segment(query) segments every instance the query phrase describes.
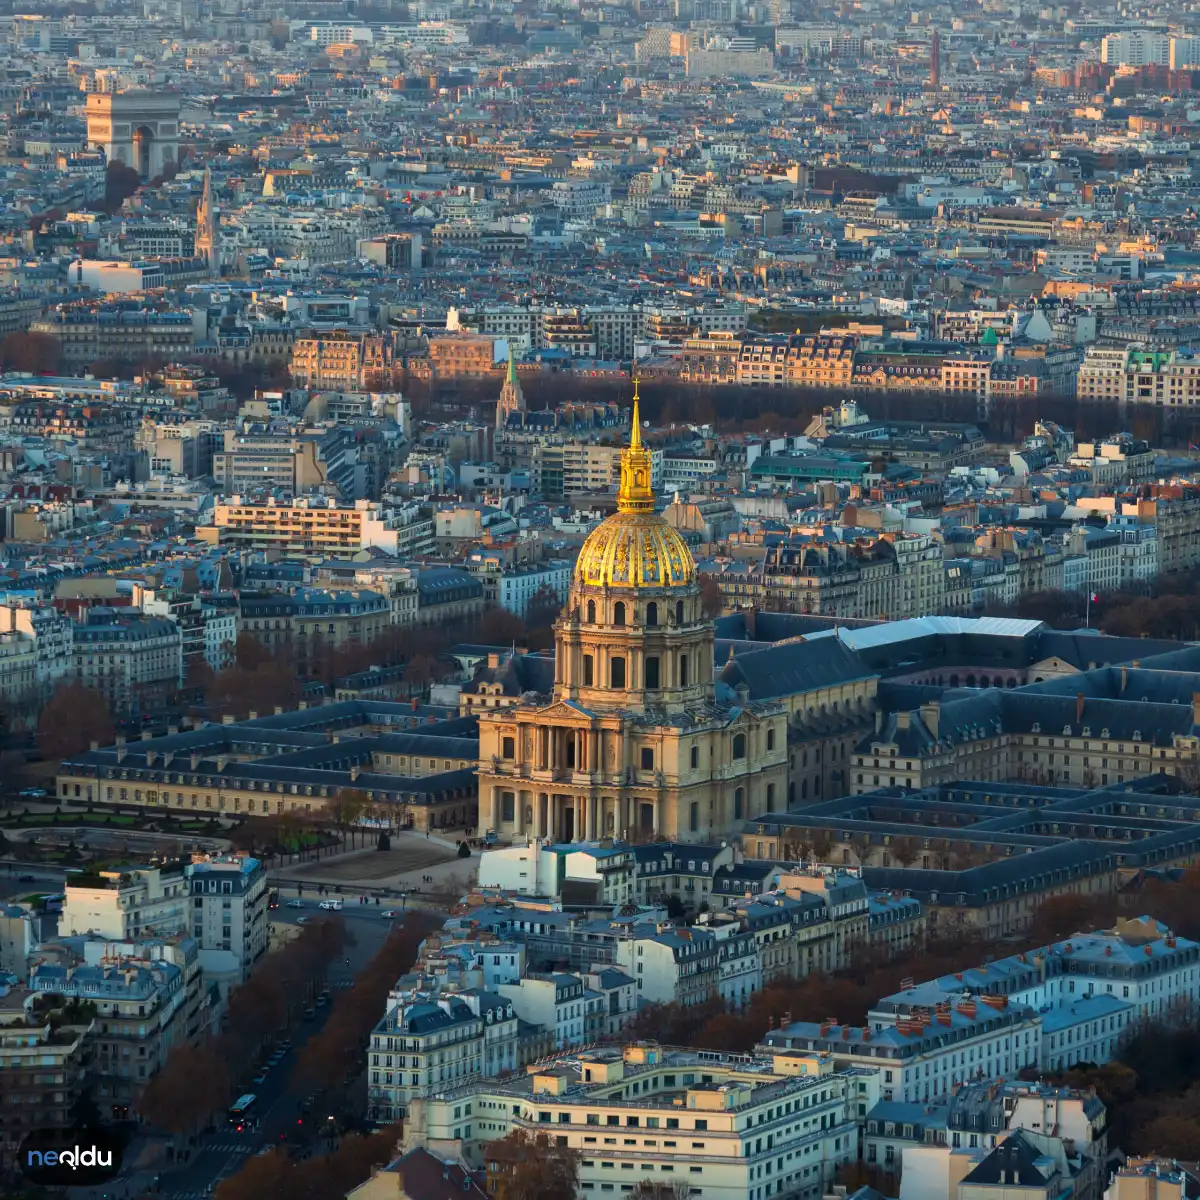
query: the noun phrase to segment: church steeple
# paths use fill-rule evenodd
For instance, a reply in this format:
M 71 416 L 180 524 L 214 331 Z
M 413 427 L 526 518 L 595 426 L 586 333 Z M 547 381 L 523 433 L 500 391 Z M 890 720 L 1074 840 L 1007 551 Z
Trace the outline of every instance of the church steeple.
M 213 199 L 211 171 L 206 167 L 204 175 L 203 192 L 196 212 L 196 230 L 194 244 L 196 256 L 205 257 L 209 270 L 209 274 L 214 278 L 220 278 L 220 258 L 218 224 Z
M 501 390 L 496 409 L 496 429 L 502 429 L 507 425 L 509 414 L 516 412 L 523 413 L 525 409 L 524 395 L 517 376 L 513 346 L 509 343 L 509 358 L 505 381 Z

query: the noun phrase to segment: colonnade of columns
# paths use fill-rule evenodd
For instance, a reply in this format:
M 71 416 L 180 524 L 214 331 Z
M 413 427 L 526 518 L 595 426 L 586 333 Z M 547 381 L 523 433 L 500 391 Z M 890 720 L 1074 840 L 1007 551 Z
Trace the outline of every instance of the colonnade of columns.
M 631 797 L 607 797 L 524 791 L 515 792 L 501 788 L 492 788 L 489 828 L 499 829 L 511 820 L 515 837 L 531 836 L 568 841 L 588 841 L 627 832 L 644 825 L 649 815 L 651 831 L 659 831 L 663 814 L 658 798 L 644 800 Z
M 535 732 L 533 770 L 570 769 L 589 772 L 600 770 L 601 765 L 602 734 L 599 730 L 575 729 L 569 727 L 539 726 Z

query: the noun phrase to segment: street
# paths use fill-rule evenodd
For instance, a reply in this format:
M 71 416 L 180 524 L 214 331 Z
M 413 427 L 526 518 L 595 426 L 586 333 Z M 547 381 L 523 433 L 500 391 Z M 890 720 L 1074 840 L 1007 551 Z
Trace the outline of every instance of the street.
M 171 1200 L 200 1200 L 211 1195 L 222 1178 L 236 1172 L 247 1157 L 284 1141 L 301 1120 L 322 1123 L 327 1114 L 315 1110 L 304 1115 L 299 1109 L 306 1091 L 289 1089 L 289 1082 L 299 1049 L 325 1025 L 339 989 L 350 983 L 383 943 L 394 923 L 381 917 L 387 906 L 360 905 L 355 896 L 346 898 L 340 914 L 354 943 L 346 948 L 346 957 L 330 965 L 327 980 L 331 1003 L 317 1008 L 315 1019 L 301 1022 L 291 1033 L 292 1048 L 277 1066 L 269 1069 L 264 1085 L 243 1084 L 239 1091 L 255 1093 L 254 1113 L 259 1125 L 240 1134 L 220 1116 L 217 1129 L 199 1139 L 185 1165 L 164 1164 L 156 1170 L 126 1170 L 112 1183 L 82 1194 L 79 1200 L 119 1200 L 122 1196 L 135 1197 L 151 1187 L 156 1173 L 161 1177 L 157 1194 Z M 298 918 L 332 915 L 320 911 L 313 889 L 305 887 L 304 909 L 287 908 L 286 901 L 296 896 L 295 889 L 281 890 L 281 906 L 270 913 L 272 922 L 294 924 Z M 136 1139 L 129 1153 L 134 1156 L 145 1144 L 145 1139 Z

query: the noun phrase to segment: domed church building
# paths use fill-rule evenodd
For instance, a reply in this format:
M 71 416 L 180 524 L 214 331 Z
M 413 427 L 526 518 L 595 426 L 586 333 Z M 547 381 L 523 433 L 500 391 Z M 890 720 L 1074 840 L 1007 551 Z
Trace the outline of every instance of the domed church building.
M 479 817 L 481 834 L 492 828 L 504 838 L 544 837 L 564 842 L 616 837 L 641 841 L 658 835 L 674 841 L 708 841 L 737 832 L 746 819 L 787 806 L 787 717 L 775 703 L 751 703 L 714 679 L 714 627 L 703 611 L 695 563 L 683 538 L 654 510 L 650 455 L 641 442 L 638 400 L 635 388 L 631 442 L 622 456 L 618 511 L 589 534 L 578 556 L 568 602 L 556 624 L 555 682 L 552 695 L 527 696 L 515 706 L 480 712 Z

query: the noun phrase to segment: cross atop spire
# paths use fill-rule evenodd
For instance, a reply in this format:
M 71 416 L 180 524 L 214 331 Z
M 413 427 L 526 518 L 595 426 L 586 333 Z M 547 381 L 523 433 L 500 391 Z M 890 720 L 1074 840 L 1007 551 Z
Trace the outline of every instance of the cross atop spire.
M 640 432 L 641 426 L 640 417 L 639 376 L 633 375 L 632 419 L 630 449 L 635 450 L 640 449 L 642 445 Z
M 618 493 L 618 507 L 621 512 L 654 512 L 654 497 L 651 485 L 651 454 L 644 448 L 641 437 L 640 400 L 638 389 L 639 380 L 635 375 L 631 424 L 630 444 L 622 454 L 620 487 Z

